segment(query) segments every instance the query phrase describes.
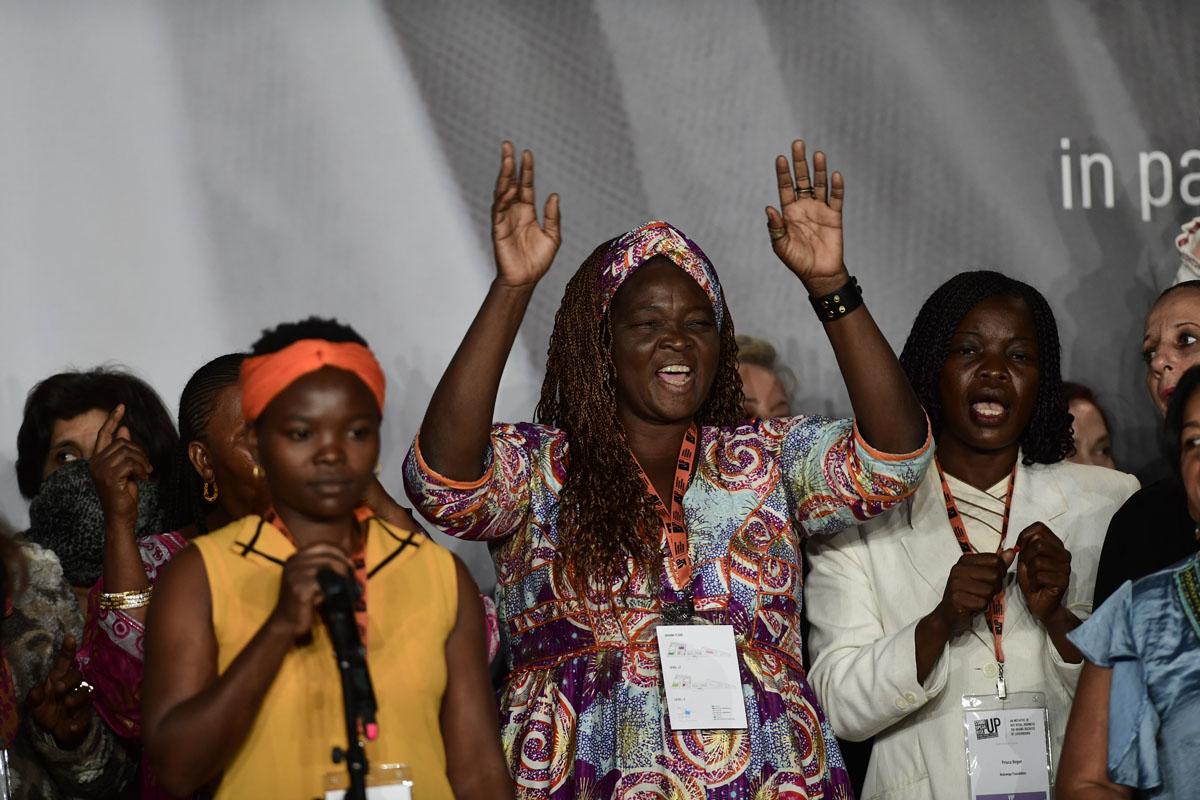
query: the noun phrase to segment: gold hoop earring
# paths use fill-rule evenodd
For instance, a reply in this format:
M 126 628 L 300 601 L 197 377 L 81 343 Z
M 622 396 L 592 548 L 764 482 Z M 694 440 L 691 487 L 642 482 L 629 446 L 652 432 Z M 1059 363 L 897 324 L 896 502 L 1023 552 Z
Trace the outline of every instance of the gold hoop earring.
M 253 465 L 252 473 L 253 477 L 257 480 L 263 478 L 266 472 L 257 464 Z
M 215 481 L 205 481 L 203 488 L 203 497 L 206 502 L 211 503 L 215 502 L 218 498 L 219 494 L 219 490 Z

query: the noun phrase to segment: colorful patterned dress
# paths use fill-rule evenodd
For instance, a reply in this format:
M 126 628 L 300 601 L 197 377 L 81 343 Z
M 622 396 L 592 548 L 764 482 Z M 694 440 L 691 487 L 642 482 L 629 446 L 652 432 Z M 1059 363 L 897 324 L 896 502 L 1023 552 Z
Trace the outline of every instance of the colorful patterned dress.
M 802 539 L 805 534 L 829 534 L 879 513 L 909 495 L 920 481 L 933 453 L 930 444 L 907 456 L 889 456 L 870 449 L 847 420 L 799 417 L 761 421 L 729 429 L 702 428 L 696 469 L 683 500 L 693 571 L 692 587 L 698 617 L 734 627 L 749 727 L 745 730 L 672 731 L 667 718 L 654 635 L 663 599 L 675 599 L 663 574 L 645 575 L 630 564 L 629 578 L 598 596 L 581 597 L 554 573 L 559 541 L 557 495 L 566 474 L 569 447 L 563 431 L 527 423 L 494 426 L 484 476 L 469 484 L 439 476 L 422 460 L 418 439 L 405 460 L 405 487 L 419 511 L 450 536 L 489 541 L 498 576 L 497 600 L 502 636 L 508 637 L 511 671 L 501 696 L 503 742 L 520 798 L 597 800 L 645 798 L 753 800 L 850 797 L 851 792 L 836 741 L 807 680 L 801 660 Z

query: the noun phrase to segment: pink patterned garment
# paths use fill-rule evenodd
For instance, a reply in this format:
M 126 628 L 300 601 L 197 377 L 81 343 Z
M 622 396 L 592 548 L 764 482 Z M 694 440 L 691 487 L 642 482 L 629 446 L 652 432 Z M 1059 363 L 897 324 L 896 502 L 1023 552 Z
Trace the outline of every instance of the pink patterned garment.
M 605 313 L 618 289 L 635 271 L 652 258 L 664 257 L 669 259 L 695 280 L 708 297 L 712 304 L 718 330 L 724 323 L 724 305 L 721 285 L 710 261 L 701 249 L 678 229 L 665 221 L 651 221 L 619 237 L 609 249 L 601 268 L 598 288 L 601 314 Z
M 124 612 L 99 608 L 99 596 L 104 590 L 102 577 L 90 591 L 82 644 L 77 655 L 77 661 L 85 678 L 94 688 L 94 703 L 102 719 L 122 738 L 137 739 L 141 735 L 140 708 L 144 653 L 143 638 L 145 631 L 143 624 Z M 154 583 L 162 566 L 188 544 L 178 531 L 148 536 L 139 541 L 139 550 L 147 577 Z
M 77 653 L 77 662 L 86 681 L 94 687 L 93 700 L 97 713 L 120 738 L 138 740 L 141 734 L 141 692 L 144 669 L 144 625 L 123 611 L 100 609 L 98 600 L 104 588 L 102 577 L 90 591 L 82 644 Z M 187 546 L 187 541 L 178 531 L 148 536 L 139 540 L 139 550 L 147 578 L 154 584 L 162 567 L 177 553 Z M 169 800 L 173 797 L 159 788 L 148 768 L 147 761 L 142 761 L 141 799 L 146 800 Z

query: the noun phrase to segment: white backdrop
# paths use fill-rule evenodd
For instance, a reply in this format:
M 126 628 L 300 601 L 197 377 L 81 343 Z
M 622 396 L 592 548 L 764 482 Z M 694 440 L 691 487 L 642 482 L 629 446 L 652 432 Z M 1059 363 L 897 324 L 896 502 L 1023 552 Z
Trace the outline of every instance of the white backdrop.
M 26 518 L 11 466 L 24 395 L 37 380 L 63 368 L 123 363 L 156 385 L 172 410 L 186 376 L 213 355 L 247 347 L 264 327 L 317 312 L 355 324 L 381 356 L 389 381 L 384 479 L 399 492 L 399 465 L 431 392 L 490 280 L 487 211 L 501 137 L 538 152 L 540 190 L 562 192 L 565 241 L 558 262 L 538 292 L 502 386 L 499 417 L 526 420 L 532 410 L 554 311 L 569 273 L 596 244 L 654 216 L 675 221 L 708 251 L 720 270 L 739 330 L 772 337 L 799 378 L 798 409 L 844 413 L 845 398 L 833 359 L 799 287 L 769 253 L 761 207 L 774 199 L 771 160 L 797 134 L 826 149 L 847 178 L 847 256 L 886 335 L 899 347 L 923 298 L 946 277 L 966 267 L 995 266 L 1041 287 L 1059 316 L 1067 375 L 1094 384 L 1117 421 L 1118 459 L 1134 469 L 1154 459 L 1154 416 L 1140 383 L 1140 316 L 1176 270 L 1169 238 L 1200 201 L 1200 139 L 1196 126 L 1200 95 L 1200 7 L 1192 0 L 1139 4 L 1022 0 L 1005 3 L 725 0 L 194 0 L 188 2 L 7 0 L 0 13 L 0 513 L 19 526 Z M 477 574 L 491 582 L 482 546 L 463 546 Z M 1100 154 L 1089 171 L 1092 208 L 1083 208 L 1083 154 Z
M 390 380 L 385 429 L 385 480 L 400 491 L 400 464 L 432 390 L 486 288 L 490 260 L 472 231 L 413 82 L 380 11 L 371 2 L 255 3 L 232 15 L 232 5 L 169 9 L 155 2 L 5 4 L 0 16 L 0 267 L 3 277 L 0 299 L 0 507 L 18 527 L 27 519 L 14 477 L 15 440 L 25 394 L 39 379 L 61 369 L 113 362 L 129 367 L 156 386 L 173 412 L 186 377 L 211 356 L 248 347 L 263 327 L 315 312 L 354 324 L 375 348 Z M 538 375 L 519 357 L 507 371 L 500 409 L 507 415 L 526 415 Z M 481 546 L 461 547 L 485 581 L 491 564 Z

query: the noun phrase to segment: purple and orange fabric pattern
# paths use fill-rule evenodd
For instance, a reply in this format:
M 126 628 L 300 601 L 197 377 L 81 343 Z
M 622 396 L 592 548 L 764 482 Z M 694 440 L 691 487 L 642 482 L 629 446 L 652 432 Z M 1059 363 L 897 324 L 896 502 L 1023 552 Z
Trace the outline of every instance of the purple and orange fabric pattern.
M 931 457 L 931 447 L 899 458 L 874 452 L 859 436 L 850 421 L 797 416 L 726 428 L 702 427 L 697 467 L 683 501 L 694 571 L 692 590 L 698 615 L 707 621 L 734 626 L 749 723 L 748 730 L 671 731 L 660 689 L 661 676 L 652 628 L 659 623 L 662 598 L 672 596 L 663 576 L 632 570 L 626 581 L 582 597 L 555 570 L 560 540 L 557 498 L 569 465 L 569 445 L 563 431 L 528 423 L 495 425 L 483 478 L 470 484 L 451 481 L 427 467 L 417 441 L 405 461 L 405 484 L 417 510 L 449 536 L 489 542 L 497 570 L 497 600 L 501 634 L 508 639 L 511 672 L 502 693 L 502 738 L 520 797 L 548 799 L 662 797 L 700 799 L 720 798 L 849 797 L 850 789 L 837 743 L 806 677 L 801 655 L 802 541 L 807 534 L 827 535 L 879 513 L 912 493 Z
M 693 278 L 706 294 L 712 304 L 718 329 L 723 325 L 725 315 L 722 289 L 714 267 L 701 249 L 678 229 L 665 221 L 651 221 L 619 237 L 611 246 L 601 265 L 598 289 L 601 314 L 606 313 L 617 290 L 638 268 L 654 257 L 660 256 L 668 258 Z

